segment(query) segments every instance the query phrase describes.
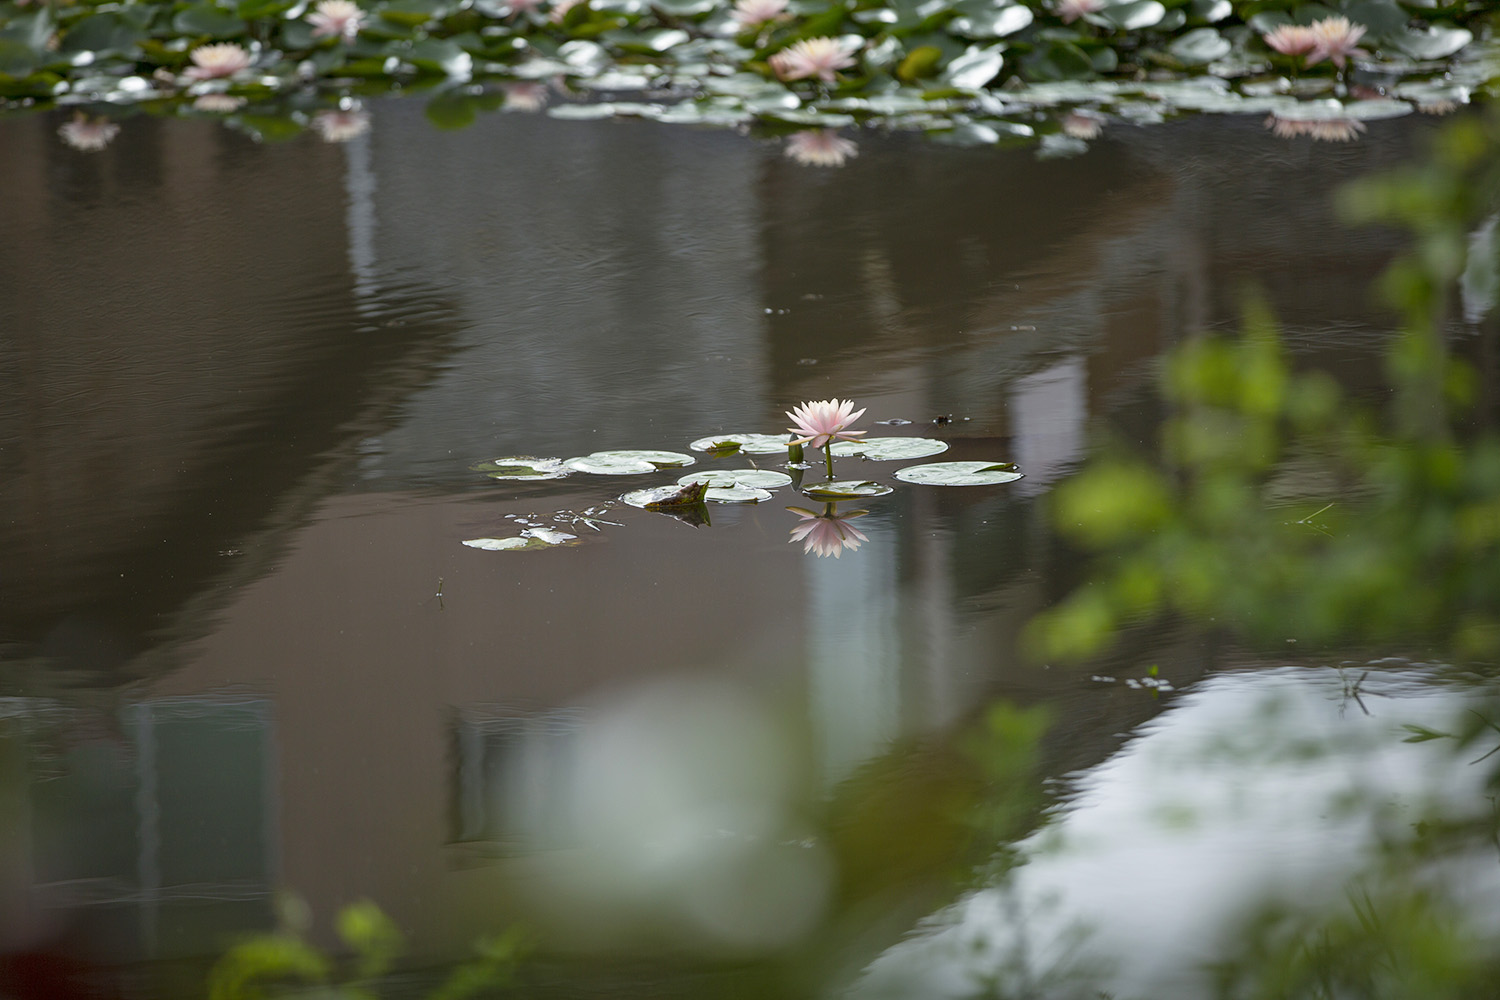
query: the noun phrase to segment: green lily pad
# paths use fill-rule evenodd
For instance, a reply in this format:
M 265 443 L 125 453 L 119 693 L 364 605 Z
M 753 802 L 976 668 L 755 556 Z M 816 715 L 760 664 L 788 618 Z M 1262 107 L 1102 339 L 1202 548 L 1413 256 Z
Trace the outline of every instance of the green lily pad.
M 712 502 L 725 503 L 756 503 L 770 499 L 772 495 L 769 490 L 744 486 L 732 486 L 730 487 L 710 487 L 705 491 L 704 499 Z
M 620 499 L 629 505 L 646 509 L 662 509 L 698 506 L 704 501 L 707 488 L 703 483 L 677 483 L 632 491 L 623 495 Z
M 1433 25 L 1421 30 L 1412 29 L 1395 39 L 1395 44 L 1408 55 L 1415 59 L 1434 60 L 1446 58 L 1458 52 L 1473 40 L 1473 34 L 1466 29 L 1442 25 Z
M 472 471 L 486 472 L 491 478 L 502 480 L 549 479 L 563 478 L 569 473 L 561 459 L 551 458 L 537 458 L 529 456 L 511 456 L 469 466 Z
M 832 501 L 882 496 L 894 492 L 891 487 L 868 481 L 839 481 L 812 485 L 803 488 L 801 492 L 806 496 L 819 500 Z
M 880 461 L 912 460 L 942 453 L 948 450 L 949 444 L 940 440 L 915 437 L 879 437 L 856 441 L 844 441 L 833 444 L 831 450 L 836 457 L 859 456 L 869 460 Z
M 736 433 L 718 435 L 698 439 L 689 444 L 690 450 L 707 452 L 720 451 L 731 453 L 718 447 L 727 443 L 740 445 L 738 451 L 748 454 L 771 454 L 784 452 L 791 438 L 790 434 L 773 435 L 769 434 L 748 434 Z
M 740 469 L 736 470 L 704 470 L 688 474 L 678 479 L 678 483 L 684 485 L 694 482 L 706 482 L 710 487 L 721 488 L 741 487 L 765 490 L 778 488 L 792 482 L 792 476 L 773 470 L 751 469 Z
M 1165 6 L 1157 0 L 1135 0 L 1135 2 L 1113 4 L 1103 7 L 1096 16 L 1123 30 L 1133 31 L 1155 26 L 1165 17 L 1167 12 Z
M 995 463 L 979 461 L 935 463 L 909 467 L 897 471 L 894 476 L 901 481 L 915 484 L 951 486 L 992 485 L 1016 481 L 1023 477 L 1013 463 Z
M 488 551 L 510 551 L 515 550 L 548 548 L 577 541 L 577 536 L 569 533 L 547 528 L 530 528 L 517 535 L 501 538 L 491 537 L 463 540 L 462 545 Z
M 676 452 L 645 450 L 599 451 L 586 456 L 569 458 L 563 463 L 565 467 L 573 471 L 602 475 L 624 475 L 654 472 L 658 469 L 680 467 L 696 464 L 692 456 Z
M 1204 27 L 1189 31 L 1177 38 L 1169 47 L 1170 53 L 1185 64 L 1192 65 L 1204 64 L 1223 57 L 1231 51 L 1232 43 L 1214 28 Z

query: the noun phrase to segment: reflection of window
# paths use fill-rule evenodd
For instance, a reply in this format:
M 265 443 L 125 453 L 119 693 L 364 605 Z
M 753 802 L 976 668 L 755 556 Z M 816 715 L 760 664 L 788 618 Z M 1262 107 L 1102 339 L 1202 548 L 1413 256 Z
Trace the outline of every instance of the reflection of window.
M 576 741 L 581 725 L 580 715 L 571 709 L 526 715 L 499 707 L 461 711 L 454 723 L 455 773 L 451 840 L 471 846 L 479 855 L 503 854 L 571 844 L 576 838 L 570 807 Z
M 273 723 L 270 703 L 263 700 L 222 701 L 166 699 L 129 705 L 118 719 L 42 703 L 35 706 L 25 725 L 34 886 L 40 905 L 94 913 L 88 920 L 105 937 L 121 943 L 127 935 L 147 955 L 197 950 L 201 937 L 258 922 L 275 875 L 273 787 Z

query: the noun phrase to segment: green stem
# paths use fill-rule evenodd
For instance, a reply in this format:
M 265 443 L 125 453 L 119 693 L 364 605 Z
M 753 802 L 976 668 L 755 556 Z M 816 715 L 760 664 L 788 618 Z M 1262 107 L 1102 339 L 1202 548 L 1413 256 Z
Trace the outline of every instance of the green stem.
M 832 481 L 834 476 L 833 467 L 833 457 L 831 451 L 831 440 L 825 447 L 825 456 L 828 480 Z

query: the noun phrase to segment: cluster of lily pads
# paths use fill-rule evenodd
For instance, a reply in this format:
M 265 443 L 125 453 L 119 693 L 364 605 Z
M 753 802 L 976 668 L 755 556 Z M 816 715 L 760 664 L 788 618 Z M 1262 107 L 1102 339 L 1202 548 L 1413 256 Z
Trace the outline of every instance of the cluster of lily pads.
M 837 512 L 836 505 L 844 501 L 865 500 L 893 493 L 893 487 L 872 480 L 846 479 L 803 483 L 803 475 L 810 467 L 791 434 L 732 433 L 697 439 L 687 447 L 707 459 L 747 466 L 699 469 L 681 474 L 673 482 L 631 490 L 616 498 L 618 503 L 666 514 L 695 526 L 711 523 L 707 504 L 755 504 L 773 499 L 774 491 L 790 486 L 802 496 L 826 505 L 821 512 L 790 506 L 803 522 L 792 530 L 793 541 L 803 541 L 807 551 L 836 556 L 843 549 L 857 548 L 865 537 L 846 524 L 866 511 Z M 615 450 L 562 459 L 510 455 L 470 466 L 496 480 L 539 481 L 560 479 L 571 475 L 628 476 L 683 470 L 700 462 L 692 453 L 654 450 Z M 615 501 L 609 501 L 582 512 L 560 511 L 547 517 L 506 515 L 520 530 L 510 536 L 465 539 L 465 546 L 489 550 L 543 549 L 578 542 L 577 528 L 619 524 L 602 518 Z M 1006 462 L 962 461 L 907 465 L 893 472 L 894 479 L 916 485 L 957 486 L 998 485 L 1023 478 L 1015 464 Z M 947 442 L 923 437 L 877 437 L 859 440 L 837 440 L 825 446 L 830 458 L 854 458 L 875 462 L 910 461 L 947 452 Z M 774 456 L 781 461 L 762 459 L 758 466 L 755 456 Z
M 1496 5 L 1476 0 L 1353 0 L 1329 5 L 1291 0 L 736 0 L 280 0 L 0 0 L 0 99 L 11 107 L 74 106 L 79 148 L 102 148 L 113 136 L 110 118 L 126 112 L 215 115 L 260 137 L 281 137 L 312 126 L 333 142 L 357 135 L 369 123 L 356 102 L 370 94 L 429 89 L 429 117 L 440 127 L 462 127 L 486 109 L 542 109 L 562 118 L 630 115 L 669 121 L 801 131 L 786 151 L 804 163 L 838 165 L 857 150 L 837 129 L 872 124 L 927 131 L 962 143 L 1045 138 L 1057 152 L 1094 137 L 1111 118 L 1149 123 L 1179 112 L 1259 113 L 1279 123 L 1278 134 L 1350 139 L 1358 129 L 1298 128 L 1299 122 L 1362 121 L 1419 110 L 1446 111 L 1497 87 Z M 1314 61 L 1273 41 L 1280 28 L 1309 25 L 1342 17 L 1361 38 L 1350 59 Z

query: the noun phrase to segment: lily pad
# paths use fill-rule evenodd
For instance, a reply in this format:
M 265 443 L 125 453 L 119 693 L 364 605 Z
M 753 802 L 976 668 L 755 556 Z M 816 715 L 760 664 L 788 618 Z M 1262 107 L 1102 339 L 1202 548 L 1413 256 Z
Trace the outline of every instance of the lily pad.
M 948 450 L 949 445 L 941 440 L 916 437 L 878 437 L 857 441 L 844 441 L 833 444 L 831 450 L 836 457 L 859 456 L 869 460 L 880 461 L 912 460 L 942 453 Z
M 750 469 L 736 470 L 704 470 L 688 474 L 678 479 L 678 483 L 684 485 L 694 482 L 703 482 L 714 488 L 726 488 L 741 487 L 764 490 L 775 489 L 792 482 L 792 477 L 774 470 Z
M 677 452 L 645 450 L 599 451 L 586 456 L 569 458 L 563 463 L 566 468 L 575 471 L 601 475 L 624 475 L 654 472 L 659 469 L 681 467 L 695 464 L 695 459 L 691 456 Z
M 1430 60 L 1444 59 L 1458 52 L 1473 40 L 1473 35 L 1467 29 L 1443 25 L 1432 25 L 1422 30 L 1412 29 L 1395 39 L 1396 45 L 1412 58 Z
M 894 492 L 891 487 L 869 481 L 837 481 L 806 486 L 801 490 L 804 495 L 818 500 L 833 501 L 881 496 Z
M 770 499 L 772 495 L 769 490 L 744 486 L 732 486 L 730 487 L 709 487 L 704 494 L 704 500 L 721 503 L 756 503 Z
M 522 531 L 519 535 L 500 538 L 491 537 L 463 540 L 462 544 L 469 547 L 490 551 L 506 551 L 547 548 L 569 543 L 578 540 L 576 535 L 550 528 L 533 528 Z
M 700 504 L 704 497 L 704 489 L 692 489 L 693 484 L 673 484 L 632 491 L 621 496 L 622 501 L 632 506 L 645 509 L 659 509 Z
M 959 486 L 980 485 L 994 485 L 1016 481 L 1023 477 L 1013 463 L 995 463 L 980 461 L 966 461 L 918 465 L 899 470 L 895 473 L 895 477 L 904 482 L 925 485 Z
M 718 435 L 698 439 L 689 444 L 690 450 L 704 452 L 720 451 L 724 453 L 731 453 L 726 449 L 717 446 L 728 444 L 739 444 L 738 451 L 747 454 L 771 454 L 785 451 L 789 442 L 792 438 L 790 434 L 773 435 L 769 434 L 750 434 L 736 433 Z
M 491 478 L 501 480 L 541 480 L 565 478 L 568 472 L 560 458 L 537 458 L 529 456 L 512 456 L 475 464 L 469 467 L 474 471 L 486 472 Z

